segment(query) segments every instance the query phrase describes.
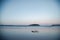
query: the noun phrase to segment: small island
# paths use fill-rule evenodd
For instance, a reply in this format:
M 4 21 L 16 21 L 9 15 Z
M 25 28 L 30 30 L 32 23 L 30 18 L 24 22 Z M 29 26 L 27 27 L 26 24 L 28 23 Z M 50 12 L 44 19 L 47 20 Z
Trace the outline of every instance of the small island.
M 31 24 L 28 26 L 41 26 L 38 24 Z
M 60 24 L 54 24 L 51 26 L 60 26 Z

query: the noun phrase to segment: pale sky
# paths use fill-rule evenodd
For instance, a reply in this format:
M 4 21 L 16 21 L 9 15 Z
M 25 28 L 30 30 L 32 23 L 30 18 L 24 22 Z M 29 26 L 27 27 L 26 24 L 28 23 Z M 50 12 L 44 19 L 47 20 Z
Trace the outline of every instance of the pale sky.
M 35 23 L 40 24 L 58 24 L 59 23 L 60 24 L 59 20 L 60 22 L 60 18 L 59 13 L 60 15 L 59 10 L 58 2 L 55 0 L 7 0 L 9 1 L 5 1 L 2 6 L 1 17 L 1 23 L 4 24 L 10 24 L 21 25 L 22 23 L 22 25 Z

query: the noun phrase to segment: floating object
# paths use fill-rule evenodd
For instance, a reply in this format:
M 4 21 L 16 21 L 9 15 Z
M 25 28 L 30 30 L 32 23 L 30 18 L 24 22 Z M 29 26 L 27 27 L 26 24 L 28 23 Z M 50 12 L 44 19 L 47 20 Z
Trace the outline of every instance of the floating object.
M 32 31 L 30 32 L 36 33 L 39 31 Z

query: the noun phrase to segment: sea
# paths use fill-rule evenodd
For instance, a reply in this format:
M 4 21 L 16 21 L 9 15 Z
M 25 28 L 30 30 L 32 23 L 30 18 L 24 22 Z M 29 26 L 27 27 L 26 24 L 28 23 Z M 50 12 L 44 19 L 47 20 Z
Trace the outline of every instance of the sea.
M 0 40 L 60 40 L 60 30 L 59 32 L 60 28 L 59 26 L 45 27 L 47 26 L 0 26 Z

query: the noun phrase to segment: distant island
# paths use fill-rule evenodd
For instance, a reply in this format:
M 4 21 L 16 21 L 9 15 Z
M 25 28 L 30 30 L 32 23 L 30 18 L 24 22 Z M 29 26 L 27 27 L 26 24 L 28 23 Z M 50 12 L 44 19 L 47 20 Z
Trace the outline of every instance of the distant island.
M 60 24 L 54 24 L 51 26 L 60 26 Z
M 38 24 L 31 24 L 28 26 L 41 26 Z

